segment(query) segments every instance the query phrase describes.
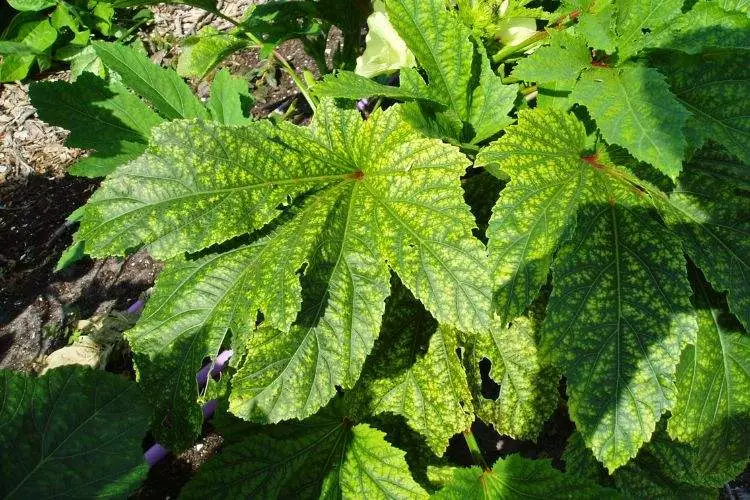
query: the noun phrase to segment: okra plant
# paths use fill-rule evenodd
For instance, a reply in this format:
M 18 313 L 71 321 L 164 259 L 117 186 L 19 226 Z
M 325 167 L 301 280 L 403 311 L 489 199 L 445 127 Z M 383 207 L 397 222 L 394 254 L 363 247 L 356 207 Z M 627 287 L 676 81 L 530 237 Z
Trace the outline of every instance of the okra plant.
M 143 247 L 166 264 L 140 321 L 127 335 L 139 379 L 152 409 L 154 431 L 161 443 L 184 450 L 202 430 L 201 402 L 218 397 L 225 414 L 215 425 L 226 430 L 224 450 L 204 466 L 183 491 L 184 496 L 449 498 L 717 496 L 717 489 L 743 471 L 750 455 L 750 11 L 745 3 L 730 0 L 566 0 L 558 5 L 513 0 L 384 0 L 376 3 L 364 52 L 314 84 L 298 79 L 314 113 L 303 127 L 276 119 L 240 119 L 238 86 L 211 96 L 210 113 L 173 74 L 155 79 L 128 49 L 100 43 L 94 47 L 123 83 L 110 83 L 110 97 L 95 102 L 105 116 L 130 124 L 100 145 L 76 134 L 74 114 L 56 118 L 41 85 L 31 93 L 44 118 L 65 123 L 82 142 L 104 160 L 106 178 L 82 211 L 73 251 L 96 257 L 123 256 Z M 568 413 L 575 429 L 562 458 L 566 472 L 516 454 L 488 463 L 470 427 L 479 418 L 501 434 L 534 441 L 558 406 Z M 229 370 L 199 393 L 194 372 L 224 349 L 234 350 Z M 462 434 L 477 464 L 459 468 L 444 456 L 452 438 Z M 237 120 L 217 120 L 211 103 L 230 95 Z

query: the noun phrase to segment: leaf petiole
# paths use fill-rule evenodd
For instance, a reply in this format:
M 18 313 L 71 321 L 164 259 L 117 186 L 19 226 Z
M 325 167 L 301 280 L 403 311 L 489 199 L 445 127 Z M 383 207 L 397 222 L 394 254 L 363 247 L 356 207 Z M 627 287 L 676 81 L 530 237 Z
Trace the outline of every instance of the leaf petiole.
M 476 464 L 486 471 L 490 471 L 491 469 L 486 462 L 482 454 L 478 444 L 470 428 L 463 431 L 463 435 L 469 449 Z
M 288 74 L 303 96 L 314 113 L 316 112 L 316 101 L 310 92 L 309 88 L 284 56 L 275 49 L 271 53 L 281 66 L 284 71 Z M 211 12 L 218 17 L 232 24 L 236 27 L 242 30 L 242 32 L 251 42 L 261 48 L 264 43 L 256 37 L 253 33 L 245 30 L 241 23 L 217 10 Z

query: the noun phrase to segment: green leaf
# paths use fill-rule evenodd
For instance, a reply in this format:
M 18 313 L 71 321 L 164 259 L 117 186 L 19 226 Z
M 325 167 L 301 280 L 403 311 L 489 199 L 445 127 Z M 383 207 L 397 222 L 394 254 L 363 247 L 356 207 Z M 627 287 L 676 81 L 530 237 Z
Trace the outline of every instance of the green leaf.
M 0 55 L 6 56 L 9 55 L 35 55 L 35 50 L 27 45 L 21 42 L 10 41 L 6 41 L 0 40 Z
M 595 12 L 583 11 L 578 19 L 577 32 L 581 34 L 592 48 L 603 51 L 608 54 L 612 54 L 616 51 L 617 37 L 614 24 L 615 7 L 612 3 L 607 2 L 604 7 Z
M 93 42 L 94 48 L 106 66 L 119 74 L 123 83 L 152 104 L 157 112 L 167 119 L 194 118 L 207 118 L 208 114 L 198 98 L 192 92 L 185 82 L 174 72 L 161 68 L 150 61 L 147 56 L 123 45 L 103 42 Z
M 191 76 L 199 78 L 203 77 L 220 62 L 233 53 L 250 46 L 249 40 L 240 37 L 233 30 L 227 33 L 221 32 L 212 26 L 206 26 L 199 31 L 197 35 L 185 38 L 182 42 L 182 48 L 176 69 L 178 74 L 185 77 Z
M 262 51 L 275 47 L 287 40 L 297 38 L 312 37 L 321 33 L 322 26 L 318 19 L 321 15 L 319 11 L 321 2 L 308 0 L 283 0 L 254 5 L 241 24 L 243 31 L 248 31 L 264 43 L 266 47 L 261 47 Z M 348 5 L 339 9 L 349 8 Z
M 445 486 L 434 495 L 435 499 L 449 499 L 464 500 L 485 499 L 489 500 L 527 498 L 565 499 L 574 498 L 615 498 L 614 492 L 588 480 L 565 474 L 553 468 L 549 460 L 535 460 L 525 459 L 516 454 L 498 460 L 490 471 L 484 471 L 478 467 L 454 469 L 452 481 Z
M 626 65 L 616 68 L 593 68 L 585 71 L 571 93 L 571 99 L 586 106 L 607 142 L 624 146 L 637 159 L 650 163 L 665 174 L 674 179 L 680 172 L 686 144 L 683 128 L 689 114 L 670 91 L 663 76 L 654 69 L 636 65 Z
M 92 19 L 94 21 L 93 26 L 100 33 L 105 36 L 113 36 L 113 18 L 115 14 L 115 10 L 111 3 L 100 1 L 99 0 L 91 11 Z
M 36 59 L 35 55 L 18 55 L 15 54 L 11 55 L 3 56 L 0 65 L 0 82 L 11 82 L 23 80 L 29 73 Z
M 571 418 L 596 457 L 611 471 L 625 464 L 651 436 L 662 414 L 673 407 L 675 399 L 675 373 L 680 353 L 685 344 L 693 341 L 696 328 L 694 313 L 688 300 L 689 288 L 685 274 L 685 262 L 678 240 L 653 220 L 645 195 L 639 190 L 619 183 L 599 170 L 604 166 L 595 159 L 598 165 L 587 193 L 588 202 L 579 209 L 576 231 L 571 241 L 563 244 L 553 267 L 553 289 L 542 331 L 543 352 L 563 370 L 566 377 Z M 612 175 L 623 176 L 623 172 L 605 167 Z
M 322 80 L 315 85 L 312 90 L 314 94 L 321 98 L 330 97 L 356 100 L 369 97 L 385 97 L 404 101 L 417 100 L 433 101 L 434 97 L 431 93 L 415 92 L 408 88 L 383 85 L 350 71 L 338 71 L 332 74 L 325 75 Z
M 154 422 L 162 423 L 156 430 L 159 440 L 178 450 L 189 446 L 198 435 L 202 422 L 202 413 L 197 401 L 198 393 L 194 375 L 206 357 L 216 358 L 230 331 L 234 332 L 233 346 L 240 349 L 254 326 L 259 308 L 267 312 L 266 322 L 287 331 L 301 303 L 301 294 L 297 270 L 305 260 L 306 253 L 320 235 L 327 212 L 320 208 L 336 196 L 319 196 L 307 203 L 306 209 L 294 220 L 272 235 L 254 244 L 191 261 L 178 259 L 167 266 L 158 279 L 156 289 L 136 327 L 126 334 L 133 351 L 138 372 L 154 410 Z
M 709 1 L 700 1 L 691 10 L 677 18 L 661 31 L 649 39 L 648 46 L 658 48 L 675 50 L 691 54 L 698 54 L 710 50 L 725 49 L 745 51 L 750 50 L 750 17 L 743 12 L 731 12 L 724 9 L 716 3 Z
M 222 69 L 215 76 L 212 84 L 210 97 L 207 103 L 207 107 L 214 121 L 226 125 L 238 125 L 247 124 L 250 120 L 247 116 L 252 102 L 252 98 L 249 89 L 248 83 L 245 79 L 232 76 L 226 69 Z
M 81 26 L 79 21 L 69 5 L 65 3 L 57 3 L 54 11 L 50 14 L 49 19 L 52 26 L 59 31 L 63 28 L 68 28 L 74 33 L 78 32 Z
M 518 439 L 536 439 L 543 425 L 557 405 L 557 388 L 559 376 L 542 366 L 537 350 L 536 342 L 531 323 L 527 318 L 519 317 L 514 320 L 510 328 L 497 322 L 490 330 L 475 335 L 475 344 L 467 356 L 472 359 L 475 372 L 475 380 L 480 381 L 479 362 L 484 357 L 492 363 L 488 376 L 501 386 L 499 396 L 494 401 L 477 394 L 477 415 L 485 421 L 492 424 L 497 432 Z
M 479 85 L 472 91 L 471 104 L 467 121 L 471 126 L 473 130 L 472 144 L 477 144 L 497 134 L 505 127 L 513 122 L 513 118 L 507 115 L 513 110 L 515 101 L 518 94 L 518 89 L 516 85 L 504 85 L 502 79 L 495 74 L 492 68 L 488 57 L 482 47 L 480 54 L 481 68 L 479 78 Z
M 120 376 L 77 366 L 56 368 L 37 378 L 18 372 L 0 370 L 0 450 L 0 494 L 5 498 L 32 498 L 75 497 L 80 498 L 125 497 L 138 486 L 147 471 L 141 448 L 141 441 L 149 425 L 148 414 L 137 385 Z
M 591 56 L 586 41 L 565 31 L 553 33 L 549 38 L 549 45 L 537 49 L 533 54 L 520 60 L 512 72 L 512 76 L 524 81 L 542 83 L 556 82 L 563 85 L 567 88 L 572 88 L 580 73 L 591 65 Z
M 472 74 L 472 63 L 474 56 L 474 46 L 470 40 L 471 32 L 458 18 L 446 9 L 444 0 L 386 0 L 386 7 L 390 21 L 428 75 L 430 88 L 439 101 L 444 103 L 462 119 L 466 120 L 469 115 L 470 105 L 469 97 Z
M 57 1 L 53 0 L 7 0 L 9 5 L 14 9 L 20 11 L 39 11 L 44 10 L 55 5 Z
M 282 498 L 311 499 L 318 498 L 323 480 L 331 471 L 340 467 L 352 436 L 351 430 L 342 418 L 329 411 L 324 412 L 297 424 L 290 429 L 291 424 L 284 424 L 275 429 L 276 438 L 263 433 L 248 434 L 245 440 L 229 444 L 216 456 L 198 469 L 196 474 L 180 493 L 182 499 L 204 499 L 207 495 L 219 498 Z
M 510 127 L 502 139 L 479 151 L 475 165 L 490 165 L 490 171 L 500 176 L 500 171 L 511 178 L 494 207 L 487 231 L 488 247 L 495 298 L 496 311 L 501 322 L 507 323 L 524 312 L 546 282 L 554 251 L 565 233 L 574 226 L 577 206 L 592 173 L 592 167 L 581 158 L 585 143 L 585 131 L 582 125 L 574 116 L 562 111 L 520 110 L 518 125 Z
M 720 143 L 746 164 L 750 165 L 750 100 L 746 99 L 750 86 L 750 53 L 733 52 L 729 54 L 717 54 L 702 56 L 677 56 L 673 53 L 659 58 L 655 61 L 668 79 L 671 88 L 678 100 L 692 115 L 688 118 L 685 129 L 688 144 L 696 149 L 700 147 L 709 139 Z
M 750 457 L 750 439 L 742 437 L 750 422 L 750 336 L 735 330 L 709 298 L 709 293 L 700 279 L 694 279 L 695 292 L 694 303 L 697 309 L 698 327 L 698 337 L 695 346 L 688 346 L 683 353 L 677 373 L 678 398 L 668 425 L 669 435 L 675 439 L 703 448 L 713 448 L 726 457 L 732 455 L 736 460 Z
M 653 33 L 657 32 L 681 14 L 683 0 L 666 0 L 662 1 L 646 0 L 620 0 L 616 2 L 615 25 L 618 36 L 616 40 L 618 57 L 620 61 L 624 61 L 634 56 L 646 45 L 649 38 Z M 644 34 L 645 30 L 652 33 Z
M 737 189 L 735 180 L 721 175 L 714 164 L 715 158 L 706 150 L 700 152 L 687 166 L 668 202 L 658 204 L 668 225 L 680 238 L 684 250 L 703 271 L 715 288 L 720 291 L 728 291 L 729 306 L 746 328 L 750 327 L 750 229 L 747 214 L 747 192 Z
M 566 473 L 581 478 L 586 478 L 598 482 L 607 477 L 606 473 L 600 462 L 597 461 L 592 452 L 587 446 L 580 432 L 574 431 L 568 439 L 561 458 L 565 464 L 565 469 Z
M 385 434 L 365 424 L 359 424 L 352 429 L 352 437 L 339 473 L 341 493 L 344 498 L 391 499 L 401 498 L 406 499 L 426 499 L 429 495 L 412 477 L 404 457 L 406 453 L 394 447 L 384 439 Z
M 564 111 L 568 111 L 574 104 L 569 97 L 572 90 L 563 83 L 552 82 L 544 84 L 537 85 L 538 94 L 537 97 L 537 107 L 541 109 L 554 109 Z
M 145 149 L 146 145 L 141 142 L 122 142 L 119 146 L 119 150 L 113 153 L 103 152 L 93 152 L 73 164 L 67 171 L 72 175 L 81 176 L 90 178 L 101 177 L 108 175 L 121 165 L 130 161 L 141 155 Z
M 738 11 L 750 15 L 750 3 L 746 0 L 715 0 L 715 2 L 723 8 L 729 11 Z
M 668 439 L 661 424 L 660 429 L 651 442 L 640 451 L 637 458 L 618 470 L 614 475 L 616 485 L 626 498 L 674 498 L 682 496 L 689 498 L 706 499 L 717 499 L 717 488 L 738 476 L 744 468 L 744 463 L 736 463 L 718 468 L 706 463 L 697 449 Z
M 470 234 L 475 222 L 462 198 L 460 179 L 468 162 L 454 147 L 424 138 L 400 119 L 398 107 L 375 112 L 365 123 L 356 111 L 341 111 L 324 99 L 310 127 L 260 121 L 244 127 L 229 127 L 199 122 L 174 122 L 155 129 L 147 154 L 112 174 L 87 205 L 76 242 L 84 241 L 89 253 L 123 252 L 145 241 L 154 255 L 164 257 L 201 249 L 264 225 L 279 214 L 278 205 L 308 193 L 303 204 L 274 221 L 274 229 L 250 245 L 169 267 L 138 327 L 129 335 L 141 377 L 153 377 L 154 392 L 169 388 L 169 398 L 152 395 L 166 406 L 157 409 L 194 432 L 201 421 L 195 406 L 195 384 L 190 378 L 205 356 L 214 356 L 231 330 L 233 346 L 249 353 L 232 381 L 230 409 L 246 419 L 273 422 L 312 414 L 332 397 L 336 386 L 352 387 L 379 331 L 390 266 L 438 320 L 474 332 L 488 322 L 489 286 L 483 245 Z M 250 335 L 258 308 L 265 317 L 260 329 Z
M 70 59 L 70 68 L 71 74 L 70 79 L 74 83 L 83 72 L 89 72 L 101 77 L 106 76 L 106 72 L 102 62 L 91 45 L 88 45 L 83 48 L 74 56 Z
M 106 166 L 91 166 L 96 160 L 87 159 L 73 168 L 76 174 L 94 177 L 110 173 L 116 166 L 139 156 L 145 148 L 152 128 L 162 122 L 161 118 L 148 108 L 140 99 L 118 83 L 107 84 L 97 76 L 87 72 L 82 74 L 73 84 L 62 81 L 34 83 L 30 87 L 29 93 L 32 103 L 37 110 L 39 117 L 50 124 L 63 127 L 71 131 L 65 143 L 69 146 L 97 150 L 96 159 L 105 158 L 109 160 Z M 92 127 L 96 127 L 96 133 L 91 133 Z
M 370 407 L 373 413 L 391 412 L 398 415 L 403 415 L 410 427 L 426 437 L 427 443 L 437 456 L 442 456 L 446 449 L 450 438 L 471 426 L 474 419 L 471 398 L 464 371 L 456 352 L 458 347 L 456 331 L 440 325 L 430 339 L 427 353 L 406 370 L 392 376 L 374 381 L 368 386 L 372 400 Z M 393 349 L 389 352 L 390 356 L 401 358 L 409 358 L 408 353 Z M 410 348 L 414 342 L 413 340 L 406 345 L 400 345 L 401 348 Z
M 16 42 L 14 50 L 17 54 L 4 55 L 0 64 L 0 82 L 10 82 L 24 79 L 28 74 L 35 61 L 41 61 L 37 56 L 41 57 L 55 42 L 57 38 L 57 32 L 52 26 L 46 16 L 38 20 L 38 16 L 44 14 L 22 13 L 15 17 L 4 35 L 8 38 L 8 42 Z M 22 44 L 34 55 L 24 55 L 17 44 Z

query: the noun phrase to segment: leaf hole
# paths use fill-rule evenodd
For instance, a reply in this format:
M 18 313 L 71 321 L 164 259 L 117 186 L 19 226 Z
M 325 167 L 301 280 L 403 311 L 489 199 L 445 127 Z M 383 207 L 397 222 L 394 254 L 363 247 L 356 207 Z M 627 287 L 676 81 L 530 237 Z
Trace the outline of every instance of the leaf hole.
M 483 358 L 479 363 L 481 382 L 481 392 L 482 396 L 488 399 L 496 400 L 500 394 L 500 385 L 493 380 L 490 375 L 491 363 L 489 359 Z

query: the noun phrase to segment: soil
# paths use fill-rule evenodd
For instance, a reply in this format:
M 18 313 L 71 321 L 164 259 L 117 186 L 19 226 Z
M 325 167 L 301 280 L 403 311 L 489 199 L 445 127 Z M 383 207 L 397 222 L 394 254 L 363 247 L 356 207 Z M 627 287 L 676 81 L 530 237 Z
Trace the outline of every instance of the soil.
M 0 261 L 0 368 L 30 370 L 39 358 L 65 343 L 75 320 L 125 309 L 152 285 L 160 266 L 141 251 L 122 261 L 114 258 L 97 261 L 85 259 L 60 272 L 54 272 L 54 267 L 62 252 L 72 241 L 72 228 L 64 222 L 66 217 L 85 202 L 97 186 L 99 182 L 70 176 L 52 177 L 32 176 L 5 184 L 0 191 Z
M 219 452 L 224 439 L 207 423 L 204 427 L 203 434 L 192 448 L 179 455 L 170 454 L 151 468 L 141 488 L 134 493 L 130 498 L 139 500 L 176 498 L 183 487 L 202 464 Z

